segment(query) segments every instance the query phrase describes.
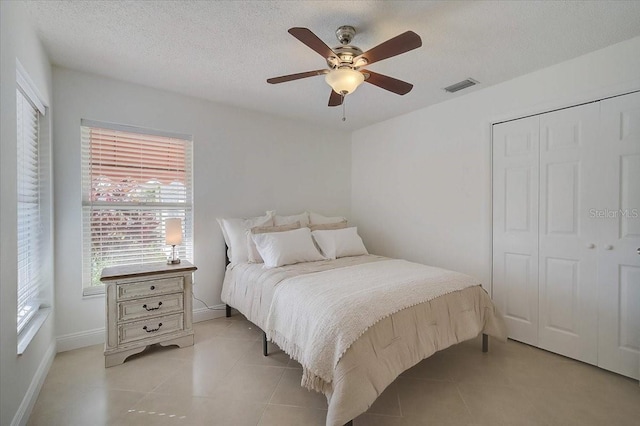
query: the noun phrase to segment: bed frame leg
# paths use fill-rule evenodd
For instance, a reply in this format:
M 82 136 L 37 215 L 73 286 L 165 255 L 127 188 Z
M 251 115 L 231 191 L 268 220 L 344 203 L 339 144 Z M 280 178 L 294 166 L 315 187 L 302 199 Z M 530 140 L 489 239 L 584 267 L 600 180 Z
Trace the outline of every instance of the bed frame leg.
M 225 313 L 227 318 L 231 317 L 231 307 L 227 304 L 225 304 Z
M 483 333 L 482 338 L 482 352 L 484 353 L 488 352 L 489 346 L 489 337 L 488 335 Z
M 263 356 L 268 356 L 267 341 L 266 334 L 263 330 L 262 334 L 263 350 Z

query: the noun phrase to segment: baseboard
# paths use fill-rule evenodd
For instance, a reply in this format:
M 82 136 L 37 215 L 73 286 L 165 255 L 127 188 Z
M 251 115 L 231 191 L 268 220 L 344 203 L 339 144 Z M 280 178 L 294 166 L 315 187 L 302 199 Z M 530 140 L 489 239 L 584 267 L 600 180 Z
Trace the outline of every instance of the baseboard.
M 26 425 L 37 399 L 43 384 L 51 366 L 56 354 L 56 343 L 52 342 L 45 353 L 41 362 L 38 367 L 22 401 L 11 423 L 11 426 L 22 426 Z
M 211 309 L 205 308 L 207 307 L 195 309 L 193 311 L 193 321 L 194 323 L 213 319 L 223 317 L 225 316 L 225 304 L 221 304 L 219 305 L 215 305 L 210 307 Z
M 57 337 L 57 347 L 58 353 L 81 348 L 98 344 L 104 344 L 105 338 L 105 329 L 102 328 L 101 328 L 73 333 Z

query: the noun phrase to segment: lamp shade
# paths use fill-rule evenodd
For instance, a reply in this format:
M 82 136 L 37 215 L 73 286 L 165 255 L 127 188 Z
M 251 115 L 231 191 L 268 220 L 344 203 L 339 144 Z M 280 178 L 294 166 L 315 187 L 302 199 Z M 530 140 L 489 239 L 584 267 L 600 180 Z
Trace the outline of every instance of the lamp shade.
M 179 218 L 170 218 L 165 220 L 165 239 L 167 245 L 178 245 L 182 243 L 182 220 Z
M 352 93 L 356 90 L 359 85 L 364 82 L 364 75 L 360 72 L 347 68 L 343 68 L 339 69 L 335 69 L 326 74 L 325 80 L 332 88 L 336 93 L 346 95 Z

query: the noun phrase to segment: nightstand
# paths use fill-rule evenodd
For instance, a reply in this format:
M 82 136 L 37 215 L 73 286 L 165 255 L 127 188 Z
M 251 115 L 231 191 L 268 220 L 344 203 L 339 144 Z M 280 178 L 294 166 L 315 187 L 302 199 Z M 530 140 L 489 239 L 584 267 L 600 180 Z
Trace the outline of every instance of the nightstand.
M 108 267 L 102 270 L 101 281 L 106 285 L 106 317 L 105 368 L 121 364 L 131 355 L 141 352 L 149 345 L 157 343 L 164 346 L 173 345 L 184 347 L 194 345 L 194 334 L 192 324 L 192 274 L 198 268 L 184 260 L 179 264 L 158 263 Z

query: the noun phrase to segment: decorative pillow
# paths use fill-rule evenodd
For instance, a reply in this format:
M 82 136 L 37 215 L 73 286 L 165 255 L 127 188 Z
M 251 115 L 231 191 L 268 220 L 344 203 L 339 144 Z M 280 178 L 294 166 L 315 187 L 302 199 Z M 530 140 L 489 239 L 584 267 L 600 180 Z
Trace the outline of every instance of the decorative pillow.
M 357 232 L 357 227 L 351 227 L 337 230 L 318 230 L 312 232 L 312 236 L 325 257 L 331 259 L 349 256 L 366 255 L 368 252 L 365 247 L 361 238 Z
M 302 262 L 307 262 L 323 260 L 325 259 L 318 250 L 315 245 L 311 236 L 311 231 L 306 226 L 295 230 L 273 233 L 253 234 L 252 238 L 260 255 L 264 260 L 265 267 L 270 268 Z
M 264 216 L 249 218 L 216 218 L 220 226 L 226 243 L 228 248 L 227 255 L 232 266 L 240 263 L 244 263 L 248 262 L 248 251 L 246 239 L 246 231 L 256 226 L 272 226 L 274 212 L 270 211 Z
M 274 218 L 274 225 L 278 226 L 281 225 L 294 224 L 292 223 L 299 222 L 301 227 L 308 226 L 309 224 L 309 213 L 306 211 L 296 215 L 284 216 L 276 215 Z
M 342 222 L 348 220 L 344 217 L 327 217 L 310 211 L 309 215 L 310 219 L 310 225 L 324 224 Z
M 251 228 L 247 233 L 248 255 L 248 259 L 249 263 L 263 263 L 263 260 L 256 248 L 255 244 L 251 236 L 254 234 L 258 234 L 276 232 L 282 232 L 297 229 L 299 229 L 301 226 L 300 222 L 296 222 L 291 224 L 276 226 L 259 226 Z
M 347 222 L 346 220 L 341 222 L 330 223 L 311 225 L 308 226 L 312 232 L 318 230 L 331 230 L 342 229 L 347 228 Z

